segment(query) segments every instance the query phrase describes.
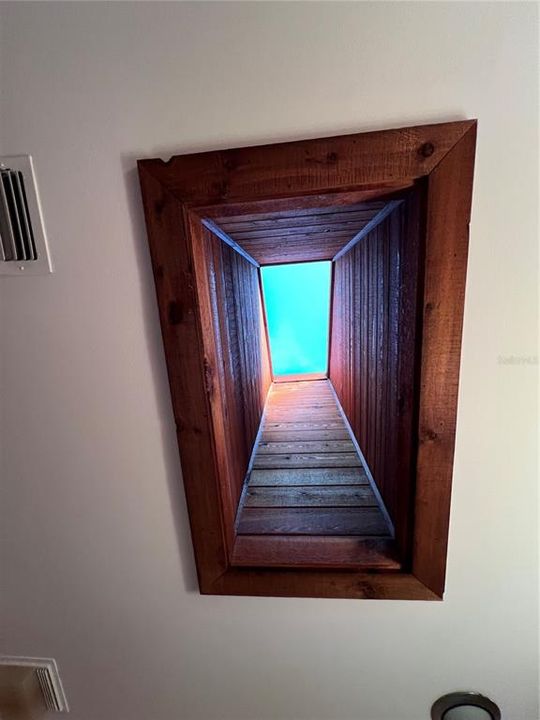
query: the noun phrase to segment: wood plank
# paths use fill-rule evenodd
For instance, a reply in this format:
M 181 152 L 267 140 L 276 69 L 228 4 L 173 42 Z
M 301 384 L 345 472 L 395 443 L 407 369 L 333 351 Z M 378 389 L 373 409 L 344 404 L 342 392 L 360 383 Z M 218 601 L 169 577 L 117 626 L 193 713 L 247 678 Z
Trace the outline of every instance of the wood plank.
M 253 206 L 256 201 L 312 195 L 316 207 L 321 206 L 320 195 L 331 191 L 334 197 L 330 205 L 341 205 L 334 195 L 340 192 L 354 197 L 350 188 L 373 191 L 371 197 L 381 196 L 385 189 L 393 190 L 411 186 L 411 181 L 429 174 L 449 151 L 475 123 L 469 120 L 331 137 L 174 156 L 166 162 L 160 159 L 139 160 L 139 167 L 151 175 L 181 202 L 198 208 L 214 205 L 213 217 L 253 212 Z M 295 204 L 290 202 L 273 203 L 270 211 L 287 210 Z M 306 203 L 304 197 L 296 205 L 305 211 Z M 429 144 L 430 155 L 418 151 Z
M 288 408 L 295 408 L 295 403 L 306 404 L 306 405 L 319 403 L 325 406 L 331 404 L 333 399 L 331 394 L 311 394 L 295 392 L 287 388 L 283 390 L 276 389 L 280 385 L 274 385 L 270 403 Z
M 311 396 L 303 394 L 297 394 L 288 390 L 281 393 L 274 391 L 269 399 L 269 409 L 282 407 L 290 410 L 295 408 L 302 409 L 304 407 L 319 406 L 322 408 L 336 408 L 335 403 L 331 394 L 323 396 L 319 395 L 315 396 Z
M 294 400 L 308 402 L 315 402 L 327 403 L 331 401 L 332 397 L 330 392 L 321 393 L 323 392 L 312 393 L 295 391 L 289 387 L 288 383 L 280 387 L 280 384 L 274 386 L 270 397 L 271 401 L 274 401 L 279 404 L 281 402 L 292 403 Z
M 390 537 L 388 528 L 379 508 L 362 508 L 244 508 L 237 529 L 238 534 L 291 534 L 314 535 L 353 535 Z
M 337 467 L 360 467 L 361 465 L 357 453 L 307 453 L 264 455 L 256 455 L 253 466 L 255 468 L 314 468 Z
M 355 448 L 351 440 L 348 440 L 330 440 L 300 441 L 260 441 L 257 450 L 258 455 L 275 454 L 286 454 L 291 453 L 295 454 L 302 453 L 338 453 L 342 452 L 355 453 Z
M 281 391 L 287 389 L 293 390 L 301 392 L 304 391 L 313 393 L 320 392 L 326 392 L 328 386 L 327 382 L 328 378 L 325 376 L 321 378 L 315 377 L 310 379 L 308 374 L 302 374 L 298 376 L 291 376 L 300 378 L 296 380 L 285 381 L 278 386 L 276 386 L 272 389 Z M 286 374 L 280 377 L 287 377 Z M 318 373 L 314 373 L 313 375 L 318 375 Z
M 319 261 L 330 261 L 335 253 L 339 251 L 343 241 L 331 243 L 321 246 L 321 242 L 298 242 L 294 247 L 285 242 L 277 247 L 272 249 L 265 247 L 264 251 L 259 251 L 254 248 L 250 249 L 256 254 L 261 265 L 275 265 L 287 263 L 314 262 Z
M 421 299 L 418 292 L 424 281 L 423 248 L 423 209 L 426 203 L 426 183 L 417 192 L 407 194 L 400 236 L 401 272 L 407 279 L 400 294 L 397 325 L 396 339 L 399 360 L 394 385 L 396 389 L 393 394 L 391 387 L 387 388 L 389 396 L 387 403 L 392 401 L 396 394 L 399 398 L 400 418 L 398 430 L 392 438 L 393 445 L 388 437 L 386 453 L 387 458 L 396 457 L 393 467 L 388 469 L 389 474 L 393 473 L 401 479 L 395 483 L 394 520 L 397 546 L 403 557 L 411 557 L 411 540 L 414 517 L 413 507 L 415 488 L 414 472 L 416 451 L 415 444 L 410 442 L 411 430 L 416 422 L 414 407 L 419 393 L 418 369 L 421 353 L 420 349 L 421 335 L 419 328 L 419 317 L 421 313 Z
M 324 373 L 303 373 L 295 375 L 294 374 L 284 375 L 278 375 L 274 376 L 274 383 L 282 384 L 294 382 L 295 383 L 299 383 L 308 381 L 325 380 L 328 378 Z
M 360 209 L 352 205 L 345 205 L 340 208 L 307 208 L 303 214 L 287 215 L 281 215 L 277 213 L 253 215 L 250 219 L 244 216 L 221 218 L 216 219 L 216 223 L 220 225 L 227 233 L 241 232 L 247 230 L 266 230 L 276 228 L 312 227 L 338 225 L 354 225 L 371 220 L 385 205 L 384 201 L 365 203 Z
M 325 242 L 329 241 L 333 242 L 337 238 L 351 238 L 370 222 L 365 220 L 349 223 L 318 224 L 313 227 L 308 216 L 306 225 L 300 226 L 274 227 L 260 230 L 250 228 L 234 232 L 235 241 L 247 247 L 261 245 L 265 247 L 277 246 L 282 242 L 288 242 L 292 245 L 301 238 Z
M 281 383 L 275 383 L 272 388 L 272 395 L 279 398 L 294 397 L 301 399 L 324 400 L 328 400 L 332 395 L 327 387 L 315 390 L 311 388 L 296 388 L 292 387 L 293 384 L 288 381 Z M 322 381 L 313 381 L 316 382 L 327 382 L 324 380 Z M 303 382 L 298 384 L 306 384 Z
M 336 598 L 435 601 L 440 601 L 441 597 L 430 590 L 411 573 L 403 571 L 399 572 L 374 572 L 372 569 L 344 572 L 342 568 L 321 570 L 321 568 L 312 569 L 288 567 L 284 568 L 264 568 L 232 567 L 214 581 L 207 591 L 213 594 L 270 597 Z
M 395 523 L 400 548 L 405 556 L 410 555 L 412 482 L 411 474 L 413 457 L 414 431 L 411 409 L 415 393 L 415 361 L 417 316 L 420 239 L 419 211 L 423 190 L 420 186 L 383 211 L 383 219 L 352 248 L 335 261 L 336 277 L 340 278 L 334 299 L 341 311 L 334 315 L 334 331 L 340 339 L 341 347 L 333 341 L 330 376 L 337 394 L 390 515 Z
M 273 392 L 269 400 L 269 409 L 286 409 L 287 411 L 296 409 L 301 410 L 307 408 L 319 407 L 323 409 L 335 409 L 335 403 L 331 395 L 323 396 L 311 396 L 295 394 L 288 390 L 282 393 Z
M 232 306 L 235 289 L 232 282 L 231 269 L 232 251 L 207 231 L 205 249 L 208 264 L 200 269 L 214 280 L 207 285 L 214 321 L 219 323 L 219 339 L 216 331 L 216 345 L 220 350 L 220 359 L 217 363 L 216 384 L 220 385 L 216 394 L 223 405 L 212 410 L 216 416 L 215 423 L 220 429 L 218 434 L 217 449 L 219 459 L 225 456 L 227 460 L 217 460 L 221 464 L 226 464 L 230 469 L 230 485 L 231 503 L 233 507 L 237 504 L 242 490 L 245 463 L 250 457 L 249 436 L 250 432 L 246 423 L 248 399 L 238 392 L 237 387 L 240 382 L 238 375 L 238 348 L 237 333 L 233 330 L 236 320 Z M 224 413 L 227 419 L 226 427 L 220 428 L 224 424 L 222 417 Z
M 213 215 L 217 223 L 227 223 L 231 221 L 256 222 L 283 222 L 287 223 L 296 218 L 302 222 L 308 217 L 312 220 L 319 216 L 324 217 L 334 214 L 342 215 L 342 213 L 366 213 L 371 214 L 381 209 L 386 204 L 384 200 L 370 199 L 366 201 L 355 201 L 356 193 L 333 193 L 331 203 L 329 196 L 304 197 L 300 202 L 296 201 L 282 202 L 276 199 L 252 204 L 257 211 L 249 213 L 245 207 L 240 214 L 234 214 L 234 206 L 228 205 L 213 209 Z M 218 210 L 222 210 L 221 215 Z
M 426 278 L 423 290 L 423 322 L 419 426 L 420 432 L 418 452 L 415 507 L 415 533 L 417 538 L 413 553 L 413 569 L 418 578 L 438 596 L 444 591 L 454 447 L 462 329 L 476 138 L 476 123 L 450 151 L 429 177 L 427 205 L 426 254 Z
M 290 387 L 290 383 L 286 382 L 281 385 L 278 383 L 273 386 L 271 397 L 279 399 L 293 399 L 309 401 L 324 401 L 328 402 L 332 397 L 330 391 L 328 390 L 314 392 L 307 389 L 301 390 Z
M 328 415 L 339 416 L 335 403 L 325 399 L 309 399 L 295 398 L 292 396 L 280 398 L 276 396 L 272 396 L 268 405 L 268 411 L 273 415 L 283 415 L 292 416 L 295 420 L 297 415 L 304 415 L 309 412 L 316 412 L 320 415 Z
M 279 431 L 265 430 L 261 436 L 261 442 L 288 442 L 298 441 L 302 442 L 318 440 L 320 441 L 331 440 L 346 440 L 350 438 L 346 429 L 318 429 L 316 430 L 297 430 Z
M 269 400 L 267 407 L 270 413 L 275 414 L 280 412 L 292 415 L 299 413 L 305 413 L 314 410 L 319 410 L 321 414 L 330 414 L 340 416 L 337 410 L 333 397 L 323 398 L 305 398 L 296 396 L 292 395 L 273 395 Z M 290 422 L 299 422 L 294 419 Z
M 289 383 L 284 383 L 283 385 L 277 384 L 273 387 L 271 397 L 273 398 L 286 400 L 288 398 L 292 400 L 294 398 L 298 400 L 327 402 L 331 400 L 331 394 L 328 390 L 314 392 L 306 390 L 305 391 L 301 391 L 291 388 Z
M 182 206 L 145 166 L 138 165 L 163 337 L 168 367 L 168 374 L 180 453 L 198 574 L 210 584 L 228 569 L 228 538 L 232 534 L 222 510 L 223 500 L 216 460 L 213 430 L 209 411 L 205 372 L 205 349 L 202 343 L 202 322 L 198 307 L 196 281 L 193 273 L 192 242 Z
M 274 396 L 267 405 L 268 415 L 286 414 L 295 420 L 298 415 L 304 415 L 310 412 L 316 412 L 320 415 L 330 415 L 340 417 L 334 401 L 328 400 L 304 400 L 292 397 L 279 400 Z
M 401 564 L 397 558 L 394 541 L 387 538 L 361 537 L 257 535 L 240 535 L 236 537 L 232 558 L 232 565 L 240 567 L 263 567 L 344 568 L 352 569 L 357 568 L 395 572 L 401 570 Z
M 299 397 L 303 396 L 317 398 L 315 397 L 328 398 L 330 394 L 327 385 L 327 378 L 312 381 L 313 385 L 324 385 L 320 388 L 309 387 L 307 381 L 284 381 L 276 382 L 272 389 L 272 394 L 279 396 L 286 395 L 292 393 Z M 278 376 L 278 378 L 292 377 L 289 374 L 282 376 Z M 299 387 L 294 387 L 297 383 Z
M 298 422 L 307 421 L 312 417 L 314 421 L 325 422 L 338 421 L 342 416 L 335 410 L 327 410 L 317 407 L 301 409 L 296 409 L 293 415 L 290 411 L 268 407 L 268 419 L 272 422 L 278 422 L 286 419 L 290 420 L 292 416 Z
M 290 393 L 281 395 L 273 394 L 268 404 L 268 408 L 269 412 L 277 412 L 281 411 L 286 412 L 290 415 L 311 410 L 320 410 L 324 412 L 336 413 L 336 405 L 331 396 L 322 398 L 320 397 L 314 398 L 299 396 Z
M 368 484 L 368 479 L 363 468 L 359 467 L 352 468 L 298 468 L 276 469 L 253 469 L 249 479 L 249 487 L 276 486 L 286 485 L 290 486 L 327 485 L 349 485 Z
M 323 486 L 291 487 L 249 487 L 245 499 L 245 507 L 378 507 L 377 499 L 369 485 L 355 486 L 348 485 L 342 486 L 337 485 L 330 487 Z
M 298 431 L 309 430 L 307 431 L 326 430 L 334 430 L 343 428 L 343 420 L 341 417 L 339 420 L 325 421 L 302 421 L 298 422 L 292 421 L 277 421 L 273 422 L 267 421 L 264 425 L 264 430 L 273 432 L 277 431 L 286 432 L 290 430 Z
M 298 413 L 294 416 L 298 422 L 308 422 L 311 417 L 313 422 L 326 423 L 339 422 L 340 416 L 336 414 L 328 414 L 305 411 L 307 412 Z M 269 413 L 269 419 L 272 423 L 283 422 L 290 418 L 290 414 L 282 412 L 278 414 Z

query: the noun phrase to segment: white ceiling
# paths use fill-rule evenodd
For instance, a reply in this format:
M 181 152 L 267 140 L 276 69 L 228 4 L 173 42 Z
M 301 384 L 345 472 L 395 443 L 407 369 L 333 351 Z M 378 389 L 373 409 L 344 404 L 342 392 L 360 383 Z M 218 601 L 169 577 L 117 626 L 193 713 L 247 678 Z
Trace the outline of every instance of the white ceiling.
M 498 362 L 498 356 L 534 356 L 536 119 L 535 86 L 535 4 L 353 3 L 224 3 L 43 3 L 2 3 L 0 151 L 33 153 L 56 272 L 40 278 L 3 278 L 0 284 L 2 348 L 2 511 L 5 652 L 57 658 L 75 720 L 421 720 L 435 697 L 453 689 L 476 689 L 494 697 L 512 720 L 535 720 L 537 691 L 536 510 L 534 499 L 534 366 Z M 443 604 L 203 597 L 197 591 L 166 376 L 135 170 L 135 158 L 463 118 L 480 118 L 446 599 Z

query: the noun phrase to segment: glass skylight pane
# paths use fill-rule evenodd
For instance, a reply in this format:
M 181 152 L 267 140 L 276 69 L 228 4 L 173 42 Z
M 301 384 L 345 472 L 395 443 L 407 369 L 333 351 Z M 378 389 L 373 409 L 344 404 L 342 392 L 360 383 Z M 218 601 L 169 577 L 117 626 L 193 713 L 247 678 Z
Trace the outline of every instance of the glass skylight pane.
M 270 347 L 274 375 L 314 373 L 327 373 L 331 262 L 317 262 L 267 266 L 261 268 Z

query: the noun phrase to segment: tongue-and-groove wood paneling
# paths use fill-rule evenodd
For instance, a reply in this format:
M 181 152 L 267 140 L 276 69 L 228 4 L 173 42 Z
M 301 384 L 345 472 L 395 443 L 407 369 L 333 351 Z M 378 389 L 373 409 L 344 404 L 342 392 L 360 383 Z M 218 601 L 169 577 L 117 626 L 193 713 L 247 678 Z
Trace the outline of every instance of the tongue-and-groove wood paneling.
M 226 468 L 231 474 L 232 501 L 236 507 L 239 500 L 251 453 L 258 430 L 271 380 L 269 356 L 263 316 L 258 270 L 255 266 L 209 231 L 205 230 L 204 235 L 206 263 L 205 268 L 212 309 L 213 332 L 217 354 L 215 376 L 209 380 L 216 385 L 210 395 L 221 404 L 222 421 L 216 431 L 216 439 L 228 460 Z
M 260 264 L 267 264 L 331 260 L 347 243 L 385 208 L 386 201 L 371 201 L 367 202 L 331 207 L 309 207 L 293 210 L 214 218 L 214 223 Z
M 417 339 L 417 295 L 420 245 L 419 208 L 421 189 L 412 193 L 387 217 L 335 263 L 329 374 L 334 387 L 395 526 L 397 539 L 401 548 L 406 550 L 410 531 L 412 468 L 415 439 L 413 435 L 413 401 L 415 390 L 415 350 Z

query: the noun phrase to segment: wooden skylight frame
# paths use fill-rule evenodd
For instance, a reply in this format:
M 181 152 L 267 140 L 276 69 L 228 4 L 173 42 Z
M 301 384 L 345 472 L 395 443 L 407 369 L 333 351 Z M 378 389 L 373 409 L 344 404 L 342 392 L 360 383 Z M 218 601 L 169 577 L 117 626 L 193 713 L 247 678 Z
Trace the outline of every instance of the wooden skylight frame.
M 139 161 L 139 171 L 173 404 L 200 589 L 205 594 L 440 600 L 444 591 L 463 310 L 476 135 L 476 120 L 455 122 L 178 156 L 167 162 L 157 159 Z M 222 459 L 217 451 L 216 386 L 220 370 L 211 335 L 211 324 L 197 267 L 206 261 L 202 249 L 206 223 L 225 214 L 242 214 L 247 207 L 269 212 L 276 208 L 356 202 L 395 196 L 421 182 L 425 188 L 425 232 L 419 382 L 415 401 L 417 430 L 413 536 L 409 563 L 397 570 L 391 564 L 386 568 L 333 569 L 236 567 L 232 561 L 235 537 L 234 510 L 223 480 Z

